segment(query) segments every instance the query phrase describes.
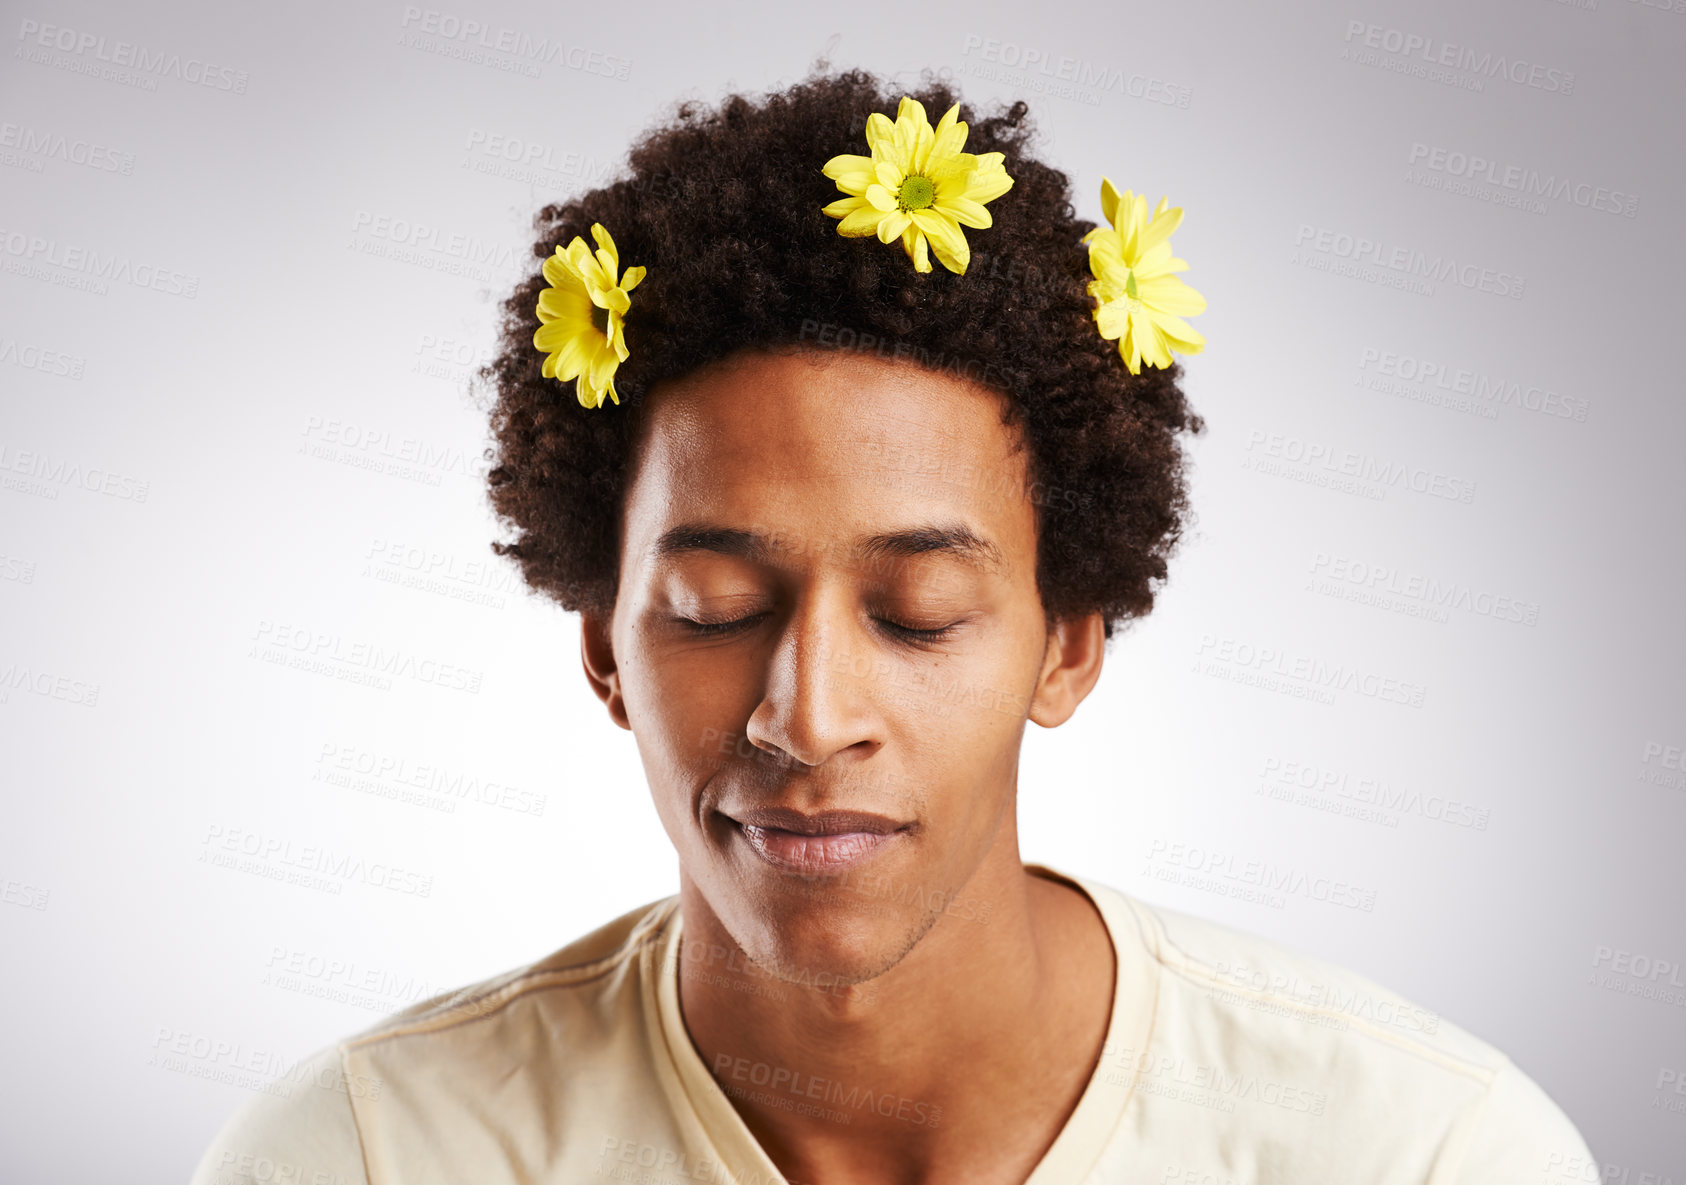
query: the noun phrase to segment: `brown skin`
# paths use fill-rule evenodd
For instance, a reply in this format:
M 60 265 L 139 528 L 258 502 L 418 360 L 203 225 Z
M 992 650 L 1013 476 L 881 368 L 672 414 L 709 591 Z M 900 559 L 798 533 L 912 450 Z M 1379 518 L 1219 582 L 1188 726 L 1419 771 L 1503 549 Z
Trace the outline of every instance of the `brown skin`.
M 990 389 L 902 362 L 852 355 L 747 353 L 652 391 L 626 496 L 618 598 L 612 618 L 582 617 L 582 656 L 589 680 L 617 723 L 634 732 L 660 818 L 679 854 L 685 932 L 679 997 L 691 1039 L 769 1155 L 793 1182 L 1018 1183 L 1029 1175 L 1068 1119 L 1097 1063 L 1110 1015 L 1115 965 L 1104 923 L 1081 892 L 1024 871 L 1016 834 L 1017 767 L 1026 718 L 1049 728 L 1066 721 L 1099 679 L 1105 645 L 1101 615 L 1048 623 L 1036 586 L 1036 522 L 1016 433 L 1000 421 L 1005 402 Z M 734 817 L 767 806 L 874 812 L 902 826 L 863 863 L 840 874 L 797 875 L 757 855 Z M 895 1099 L 901 1117 L 855 1106 L 847 1124 L 746 1098 L 755 1062 Z M 872 559 L 852 549 L 862 537 L 933 527 L 965 527 L 994 553 L 976 561 L 951 546 Z M 681 522 L 760 533 L 775 545 L 761 556 L 702 546 L 657 556 L 656 540 Z M 679 619 L 740 624 L 704 637 Z M 942 638 L 910 637 L 893 626 L 951 630 Z

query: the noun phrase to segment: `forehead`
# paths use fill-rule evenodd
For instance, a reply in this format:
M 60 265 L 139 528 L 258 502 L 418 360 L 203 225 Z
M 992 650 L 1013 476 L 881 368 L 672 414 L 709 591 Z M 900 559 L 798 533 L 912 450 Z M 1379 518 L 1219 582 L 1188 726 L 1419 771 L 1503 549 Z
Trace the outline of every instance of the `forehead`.
M 1025 493 L 1025 459 L 1016 430 L 1002 421 L 1007 399 L 1000 392 L 904 362 L 806 352 L 741 356 L 665 385 L 651 394 L 634 452 L 626 512 L 623 560 L 635 566 L 679 552 L 673 540 L 710 526 L 774 537 L 793 550 L 823 548 L 846 554 L 887 533 L 935 529 L 973 535 L 984 547 L 917 544 L 910 549 L 962 553 L 1000 565 L 1035 549 L 1034 511 Z

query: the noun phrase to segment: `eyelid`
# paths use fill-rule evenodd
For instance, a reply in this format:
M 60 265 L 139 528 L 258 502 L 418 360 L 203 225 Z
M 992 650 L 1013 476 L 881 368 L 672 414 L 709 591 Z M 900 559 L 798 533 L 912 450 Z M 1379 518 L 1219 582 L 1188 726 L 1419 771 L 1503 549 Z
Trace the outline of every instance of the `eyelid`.
M 959 621 L 934 629 L 909 627 L 881 619 L 875 619 L 888 628 L 909 640 L 931 642 L 945 640 L 955 632 L 963 622 Z
M 940 627 L 931 628 L 910 626 L 876 615 L 874 620 L 900 640 L 930 642 L 941 641 L 951 636 L 970 618 L 969 614 Z M 763 612 L 732 620 L 716 622 L 700 621 L 682 616 L 674 618 L 675 622 L 698 637 L 725 636 L 747 628 L 751 623 L 764 616 Z
M 928 641 L 940 641 L 956 633 L 978 616 L 978 610 L 965 610 L 955 613 L 944 624 L 931 627 L 920 625 L 906 625 L 898 620 L 896 614 L 873 614 L 873 620 L 896 632 Z
M 681 617 L 673 619 L 681 628 L 697 637 L 725 636 L 736 632 L 748 622 L 755 619 L 753 617 L 720 623 L 701 622 Z
M 766 593 L 758 591 L 699 594 L 693 593 L 667 597 L 666 606 L 674 616 L 674 620 L 704 617 L 719 618 L 723 615 L 747 616 L 751 613 L 766 610 L 769 606 L 769 599 Z

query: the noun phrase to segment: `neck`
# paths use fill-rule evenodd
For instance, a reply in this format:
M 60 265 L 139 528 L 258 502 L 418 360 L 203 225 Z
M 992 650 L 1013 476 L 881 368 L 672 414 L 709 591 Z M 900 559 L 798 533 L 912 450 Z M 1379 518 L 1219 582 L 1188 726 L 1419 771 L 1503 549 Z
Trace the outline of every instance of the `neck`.
M 1021 1181 L 1057 1134 L 1088 1081 L 1105 1035 L 1113 997 L 1113 951 L 1101 920 L 1085 894 L 1024 870 L 1010 825 L 970 879 L 906 956 L 873 980 L 851 985 L 790 984 L 752 965 L 688 877 L 681 886 L 685 945 L 706 944 L 710 960 L 681 958 L 680 1001 L 687 1030 L 708 1068 L 767 1151 L 793 1180 L 824 1180 L 822 1173 L 862 1173 L 876 1180 L 947 1180 L 933 1165 L 961 1166 L 968 1147 L 999 1149 L 1003 1110 L 1022 1113 L 1026 1096 L 1052 1102 L 1052 1110 L 1023 1123 L 1017 1139 Z

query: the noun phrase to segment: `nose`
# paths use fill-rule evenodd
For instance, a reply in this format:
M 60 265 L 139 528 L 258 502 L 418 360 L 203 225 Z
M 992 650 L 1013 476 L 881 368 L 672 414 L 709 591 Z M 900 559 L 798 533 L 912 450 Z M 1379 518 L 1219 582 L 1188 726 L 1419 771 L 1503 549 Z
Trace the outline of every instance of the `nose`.
M 752 744 L 806 766 L 819 766 L 839 753 L 859 751 L 859 757 L 869 756 L 883 745 L 886 735 L 879 700 L 893 668 L 876 648 L 843 589 L 812 589 L 792 607 L 776 646 L 771 650 L 763 695 L 747 722 L 745 735 Z

